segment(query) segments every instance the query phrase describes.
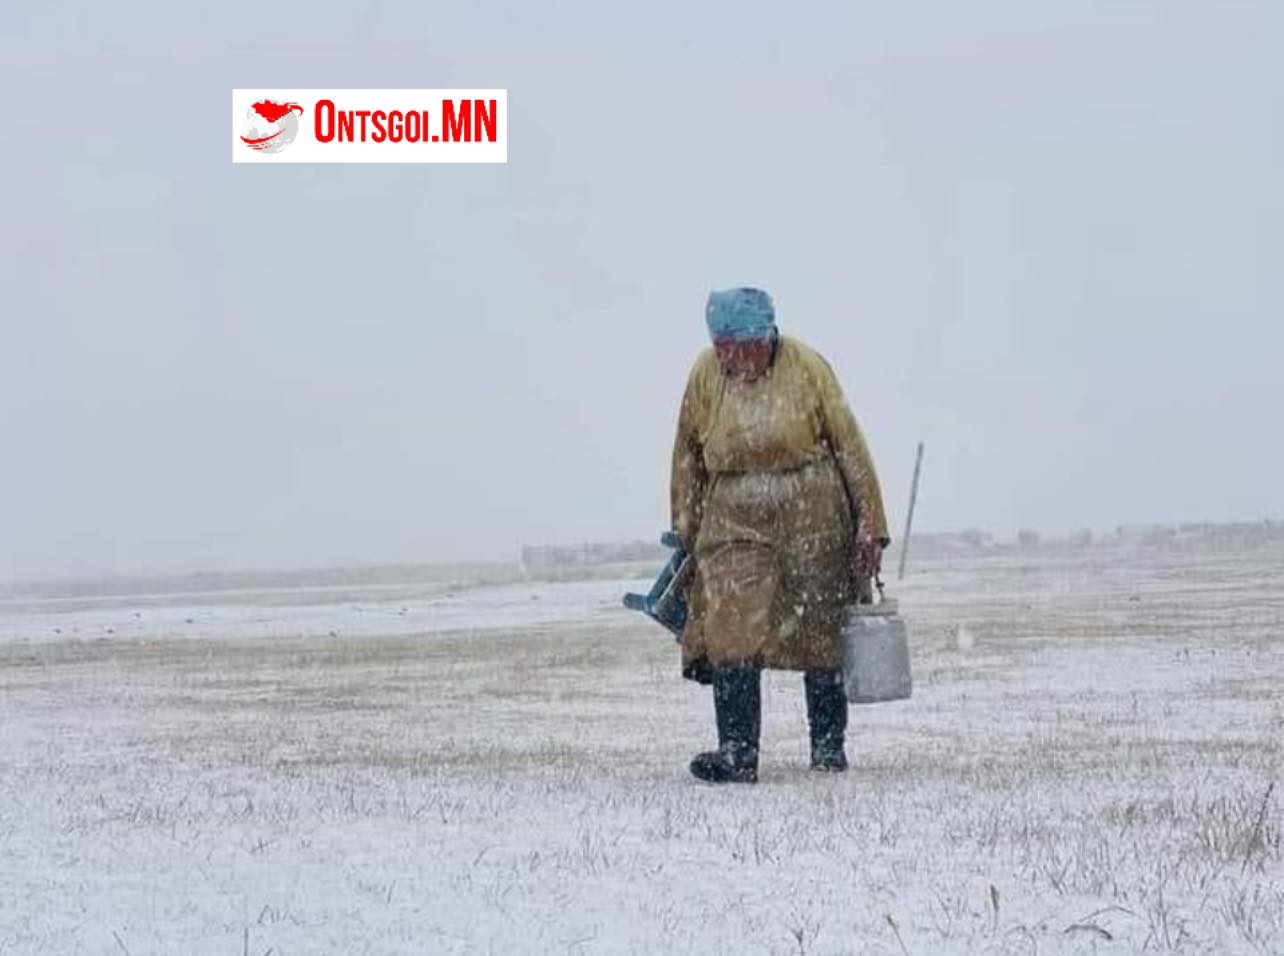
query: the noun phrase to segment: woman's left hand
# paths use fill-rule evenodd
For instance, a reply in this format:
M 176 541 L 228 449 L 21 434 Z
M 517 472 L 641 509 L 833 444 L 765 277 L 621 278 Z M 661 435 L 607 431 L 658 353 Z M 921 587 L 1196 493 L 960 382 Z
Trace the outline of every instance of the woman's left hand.
M 881 570 L 883 547 L 881 540 L 866 536 L 860 542 L 858 553 L 858 575 L 862 581 L 866 580 L 879 574 Z

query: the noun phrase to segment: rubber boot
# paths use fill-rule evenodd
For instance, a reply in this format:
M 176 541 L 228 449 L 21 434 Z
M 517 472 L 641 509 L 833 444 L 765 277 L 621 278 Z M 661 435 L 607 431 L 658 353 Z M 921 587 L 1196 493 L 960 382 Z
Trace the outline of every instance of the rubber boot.
M 728 667 L 715 667 L 713 673 L 713 692 L 719 744 L 718 750 L 699 754 L 691 761 L 690 772 L 699 779 L 712 783 L 757 783 L 757 777 L 761 714 L 760 670 L 754 665 L 737 665 Z
M 843 772 L 848 766 L 844 750 L 845 734 L 848 717 L 848 704 L 841 670 L 806 671 L 804 678 L 811 745 L 811 769 L 824 772 Z

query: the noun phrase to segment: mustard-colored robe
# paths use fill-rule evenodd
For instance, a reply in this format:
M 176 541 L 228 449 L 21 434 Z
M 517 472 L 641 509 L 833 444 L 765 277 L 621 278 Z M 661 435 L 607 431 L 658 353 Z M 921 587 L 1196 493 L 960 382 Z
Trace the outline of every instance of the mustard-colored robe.
M 841 667 L 839 636 L 844 608 L 857 598 L 857 541 L 866 536 L 887 540 L 887 524 L 877 477 L 865 442 L 831 368 L 819 354 L 792 338 L 781 337 L 770 369 L 753 381 L 725 376 L 712 348 L 701 354 L 691 372 L 682 403 L 673 455 L 671 497 L 673 527 L 697 559 L 688 622 L 682 638 L 684 665 L 691 671 L 701 660 L 716 665 L 751 661 L 768 668 L 803 670 Z

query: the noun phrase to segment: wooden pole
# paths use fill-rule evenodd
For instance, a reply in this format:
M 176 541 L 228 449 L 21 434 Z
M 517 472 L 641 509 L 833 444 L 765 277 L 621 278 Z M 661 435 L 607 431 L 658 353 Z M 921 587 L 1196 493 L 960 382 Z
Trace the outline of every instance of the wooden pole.
M 924 444 L 921 440 L 917 446 L 916 461 L 912 481 L 911 493 L 904 535 L 901 545 L 898 573 L 898 580 L 903 579 L 905 574 L 913 516 L 915 507 L 924 451 Z

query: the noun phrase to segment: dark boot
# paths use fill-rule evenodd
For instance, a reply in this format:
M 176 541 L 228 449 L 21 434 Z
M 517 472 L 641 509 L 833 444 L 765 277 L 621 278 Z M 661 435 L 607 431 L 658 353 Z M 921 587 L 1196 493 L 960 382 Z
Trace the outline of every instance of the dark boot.
M 849 715 L 842 670 L 830 671 L 807 671 L 804 678 L 811 744 L 811 769 L 835 773 L 845 771 L 848 765 L 844 751 L 845 731 Z
M 713 673 L 713 692 L 719 743 L 718 750 L 699 754 L 691 761 L 690 772 L 698 778 L 710 783 L 757 783 L 757 776 L 761 713 L 760 670 L 754 665 L 738 665 L 727 667 L 715 667 Z

